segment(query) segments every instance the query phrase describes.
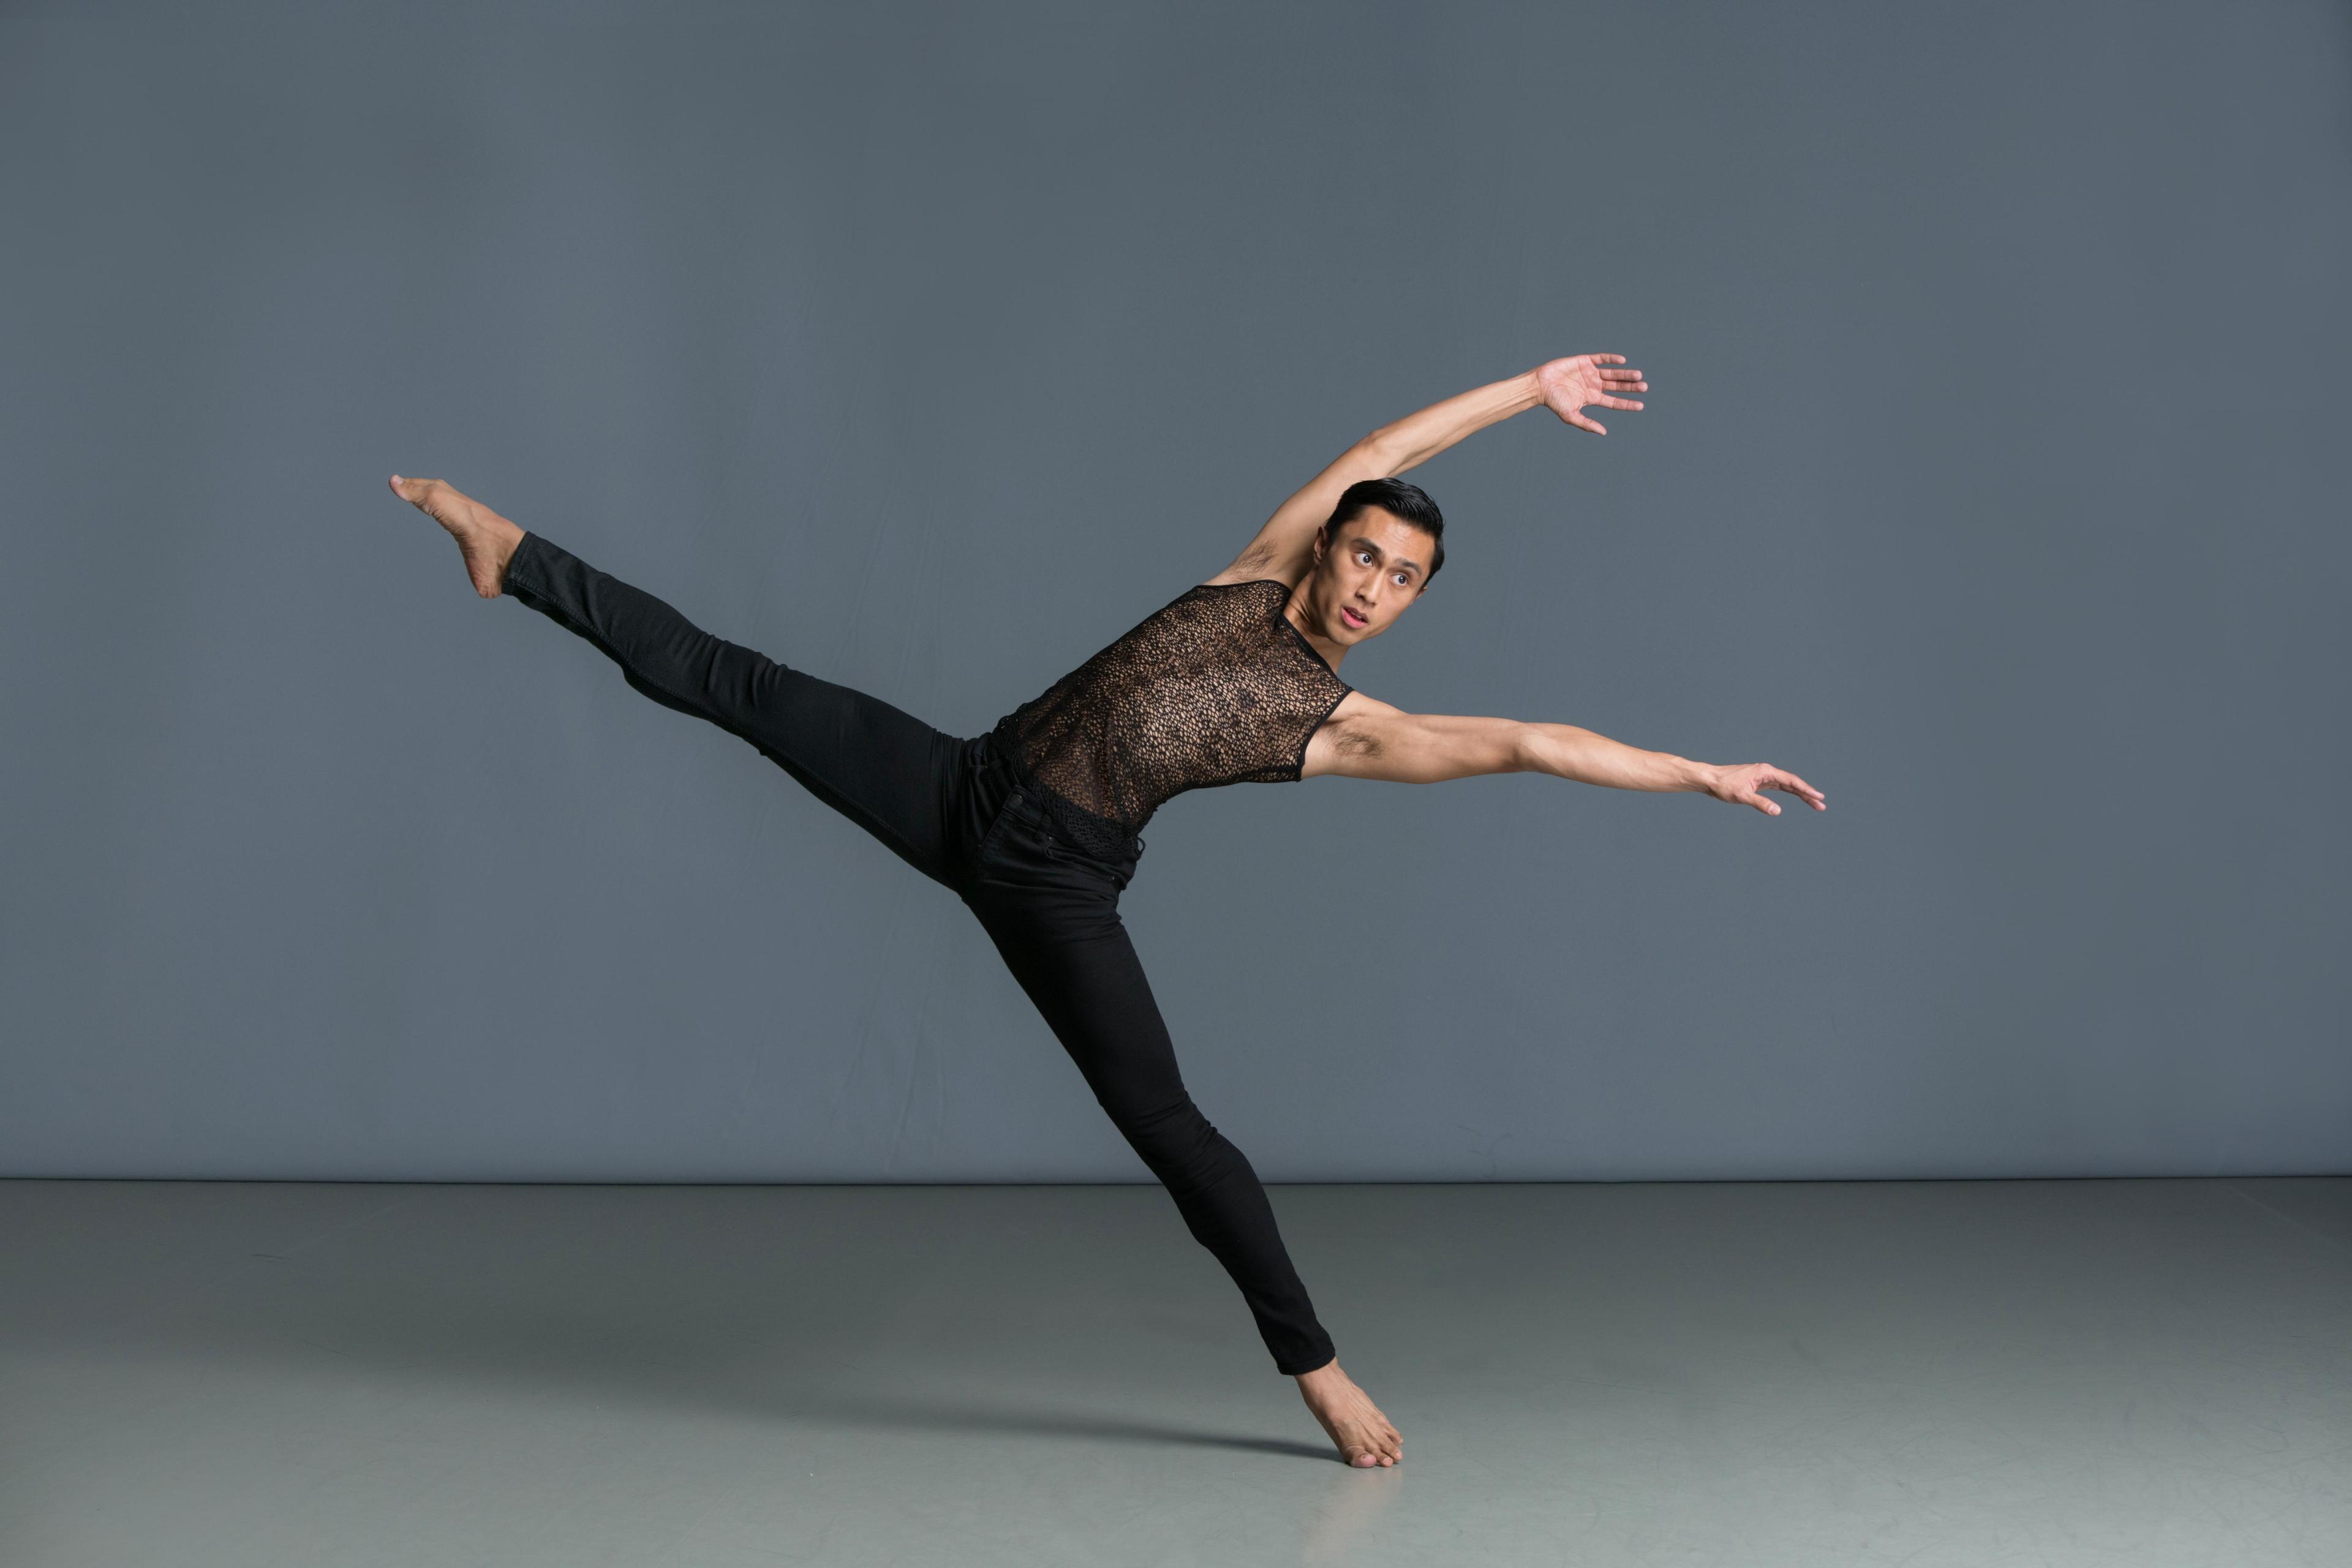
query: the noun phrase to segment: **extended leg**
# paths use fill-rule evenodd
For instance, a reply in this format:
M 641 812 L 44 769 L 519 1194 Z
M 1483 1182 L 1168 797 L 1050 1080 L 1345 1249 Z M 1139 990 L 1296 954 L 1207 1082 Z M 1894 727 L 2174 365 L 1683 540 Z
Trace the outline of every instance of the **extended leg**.
M 615 661 L 628 684 L 666 706 L 709 721 L 754 746 L 814 794 L 932 879 L 950 883 L 947 795 L 954 782 L 958 742 L 879 699 L 806 674 L 704 631 L 664 601 L 596 569 L 537 532 L 527 532 L 436 480 L 404 480 L 393 487 L 457 535 L 478 590 L 502 591 L 584 638 Z

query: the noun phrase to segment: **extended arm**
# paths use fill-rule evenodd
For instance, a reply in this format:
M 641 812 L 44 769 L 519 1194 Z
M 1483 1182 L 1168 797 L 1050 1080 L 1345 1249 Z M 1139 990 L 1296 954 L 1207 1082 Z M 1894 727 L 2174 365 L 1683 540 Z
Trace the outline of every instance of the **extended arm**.
M 1363 479 L 1390 478 L 1412 468 L 1486 426 L 1534 407 L 1548 406 L 1564 422 L 1605 436 L 1606 429 L 1581 413 L 1586 405 L 1640 411 L 1643 405 L 1622 395 L 1648 390 L 1641 371 L 1623 368 L 1624 355 L 1600 353 L 1558 359 L 1515 376 L 1462 393 L 1380 427 L 1355 443 L 1280 507 L 1231 566 L 1216 581 L 1273 576 L 1293 581 L 1304 574 L 1311 555 L 1311 541 L 1348 487 Z
M 1661 792 L 1696 791 L 1777 816 L 1781 808 L 1760 794 L 1768 788 L 1788 794 L 1825 810 L 1824 795 L 1798 776 L 1767 763 L 1709 764 L 1670 753 L 1638 749 L 1575 725 L 1494 718 L 1410 713 L 1351 691 L 1309 742 L 1302 776 L 1328 773 L 1410 783 L 1428 783 L 1487 773 L 1534 771 L 1606 787 Z

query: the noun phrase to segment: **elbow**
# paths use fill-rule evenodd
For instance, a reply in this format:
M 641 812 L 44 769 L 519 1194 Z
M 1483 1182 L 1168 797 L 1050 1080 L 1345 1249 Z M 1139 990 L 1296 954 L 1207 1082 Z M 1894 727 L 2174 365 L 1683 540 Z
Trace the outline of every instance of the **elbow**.
M 1359 466 L 1370 471 L 1371 477 L 1383 478 L 1391 477 L 1405 466 L 1392 427 L 1383 426 L 1360 438 L 1351 448 Z
M 1517 722 L 1508 732 L 1506 741 L 1507 763 L 1499 772 L 1548 772 L 1543 753 L 1543 735 L 1539 725 L 1528 722 Z

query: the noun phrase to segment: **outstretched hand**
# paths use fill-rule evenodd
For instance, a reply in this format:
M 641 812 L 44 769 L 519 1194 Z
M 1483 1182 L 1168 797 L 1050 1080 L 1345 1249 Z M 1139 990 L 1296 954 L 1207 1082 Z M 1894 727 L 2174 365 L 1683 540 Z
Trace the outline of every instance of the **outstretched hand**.
M 1794 774 L 1767 763 L 1759 763 L 1723 766 L 1715 771 L 1706 786 L 1707 793 L 1727 803 L 1749 805 L 1769 816 L 1780 815 L 1780 805 L 1765 799 L 1760 792 L 1768 789 L 1786 793 L 1805 801 L 1818 810 L 1826 810 L 1823 794 Z
M 1614 368 L 1625 364 L 1622 354 L 1595 353 L 1571 356 L 1551 361 L 1538 367 L 1535 374 L 1546 405 L 1566 423 L 1596 434 L 1606 435 L 1605 427 L 1581 412 L 1587 405 L 1639 412 L 1644 404 L 1620 395 L 1649 390 L 1641 370 Z

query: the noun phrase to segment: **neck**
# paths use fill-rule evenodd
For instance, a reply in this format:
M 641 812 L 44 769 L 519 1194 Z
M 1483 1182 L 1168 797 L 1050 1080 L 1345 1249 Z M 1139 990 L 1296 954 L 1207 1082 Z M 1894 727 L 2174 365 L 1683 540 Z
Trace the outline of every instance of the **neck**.
M 1311 576 L 1303 583 L 1286 604 L 1284 613 L 1336 673 L 1346 655 L 1348 646 L 1331 640 L 1322 634 L 1320 617 L 1310 611 L 1313 580 Z

